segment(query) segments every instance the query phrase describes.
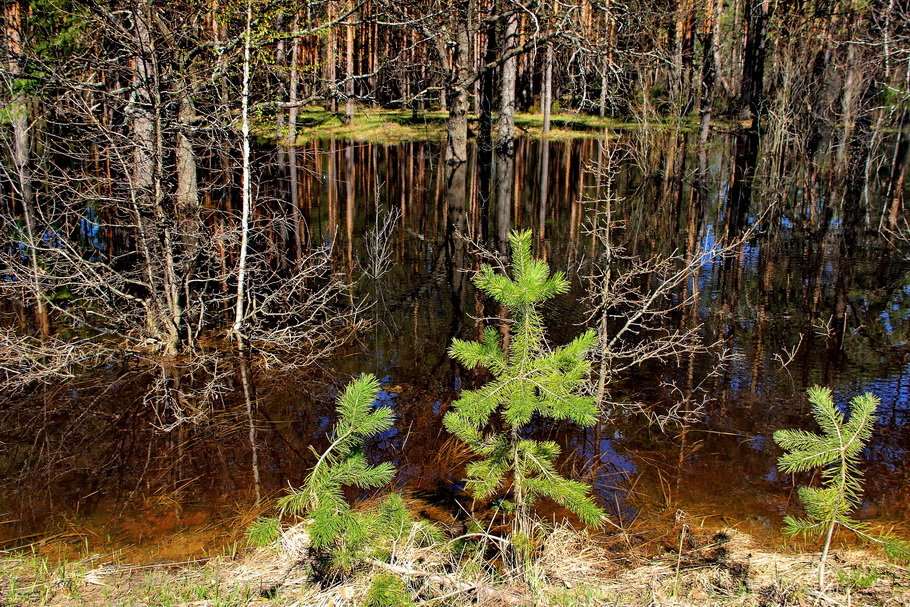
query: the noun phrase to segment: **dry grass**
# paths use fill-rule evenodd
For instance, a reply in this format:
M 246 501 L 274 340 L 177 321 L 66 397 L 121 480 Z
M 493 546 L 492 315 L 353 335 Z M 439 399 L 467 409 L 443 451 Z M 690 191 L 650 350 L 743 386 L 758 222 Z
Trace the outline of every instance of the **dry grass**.
M 625 564 L 629 556 L 606 548 L 591 535 L 558 525 L 542 539 L 538 556 L 524 571 L 504 571 L 476 544 L 453 550 L 454 543 L 418 549 L 410 541 L 394 547 L 384 560 L 371 559 L 345 578 L 314 580 L 306 558 L 307 536 L 302 528 L 287 530 L 276 547 L 250 551 L 238 558 L 218 557 L 202 561 L 144 566 L 110 563 L 95 555 L 77 562 L 54 566 L 39 558 L 12 555 L 0 560 L 0 606 L 43 605 L 51 607 L 121 605 L 125 607 L 158 606 L 204 607 L 266 605 L 278 607 L 334 607 L 362 605 L 378 573 L 399 577 L 415 605 L 507 605 L 724 606 L 888 606 L 910 605 L 910 572 L 862 551 L 837 551 L 831 561 L 833 586 L 822 596 L 814 586 L 818 554 L 793 554 L 765 549 L 740 531 L 728 530 L 706 537 L 686 536 L 682 551 L 652 557 L 633 569 Z
M 644 600 L 651 605 L 684 606 L 694 605 L 792 606 L 819 605 L 910 605 L 910 576 L 906 569 L 890 564 L 880 558 L 863 551 L 840 551 L 835 558 L 835 576 L 842 581 L 821 595 L 816 587 L 818 554 L 793 554 L 763 549 L 747 534 L 728 529 L 716 534 L 693 549 L 651 559 L 647 564 L 625 572 L 602 586 L 605 596 L 612 596 L 614 605 L 638 605 Z M 874 572 L 866 578 L 862 587 L 850 584 L 857 571 Z

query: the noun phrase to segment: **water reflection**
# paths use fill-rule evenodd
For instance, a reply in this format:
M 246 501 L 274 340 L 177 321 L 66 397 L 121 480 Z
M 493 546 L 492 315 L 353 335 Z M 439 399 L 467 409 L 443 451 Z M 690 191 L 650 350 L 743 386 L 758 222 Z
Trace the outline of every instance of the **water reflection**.
M 598 139 L 541 142 L 517 139 L 513 158 L 472 149 L 467 163 L 445 166 L 440 143 L 420 142 L 386 145 L 326 140 L 285 152 L 293 158 L 263 190 L 292 217 L 280 239 L 292 258 L 308 243 L 334 243 L 337 269 L 353 283 L 352 297 L 373 299 L 375 323 L 346 354 L 305 376 L 277 378 L 241 363 L 198 418 L 165 432 L 162 419 L 176 420 L 143 400 L 144 386 L 159 379 L 110 369 L 110 375 L 47 388 L 13 404 L 2 414 L 0 454 L 4 484 L 2 537 L 12 541 L 62 521 L 141 517 L 168 509 L 181 526 L 225 515 L 224 502 L 268 501 L 289 485 L 299 484 L 312 458 L 309 448 L 324 449 L 336 391 L 353 374 L 370 371 L 385 379 L 384 400 L 398 415 L 395 428 L 369 444 L 371 458 L 394 460 L 409 490 L 446 506 L 455 498 L 465 454 L 441 431 L 441 416 L 462 385 L 475 385 L 484 375 L 458 368 L 445 353 L 452 338 L 477 339 L 483 318 L 499 314 L 473 289 L 469 274 L 480 262 L 474 243 L 502 253 L 509 228 L 533 228 L 539 254 L 573 280 L 572 292 L 544 310 L 552 340 L 563 343 L 580 332 L 585 321 L 584 280 L 601 251 L 583 229 L 593 200 L 616 194 L 610 211 L 623 225 L 622 244 L 631 255 L 692 253 L 756 223 L 759 230 L 731 257 L 711 260 L 679 290 L 680 302 L 694 294 L 696 304 L 666 315 L 667 331 L 700 326 L 704 338 L 740 354 L 716 375 L 709 357 L 694 355 L 632 371 L 615 384 L 612 396 L 669 408 L 681 395 L 666 386 L 676 384 L 693 395 L 700 384 L 708 398 L 698 417 L 668 431 L 639 410 L 621 411 L 586 433 L 564 425 L 534 429 L 567 445 L 566 465 L 591 482 L 607 506 L 626 522 L 650 510 L 681 507 L 700 516 L 750 522 L 771 534 L 791 499 L 789 480 L 777 476 L 771 434 L 777 428 L 807 426 L 806 386 L 817 383 L 833 386 L 840 400 L 869 389 L 882 398 L 878 430 L 868 452 L 866 517 L 900 522 L 908 518 L 910 371 L 910 266 L 874 229 L 878 217 L 894 224 L 894 183 L 865 177 L 873 147 L 857 139 L 841 159 L 832 142 L 819 141 L 803 158 L 787 158 L 788 172 L 758 154 L 758 143 L 745 136 L 720 138 L 706 148 L 684 133 L 658 131 Z M 378 280 L 361 277 L 370 254 L 364 235 L 394 208 L 398 219 L 387 243 L 391 264 Z M 202 379 L 167 377 L 186 416 Z M 892 160 L 898 135 L 880 135 L 879 152 Z M 116 528 L 125 540 L 136 541 L 125 524 Z M 595 170 L 616 164 L 613 173 Z

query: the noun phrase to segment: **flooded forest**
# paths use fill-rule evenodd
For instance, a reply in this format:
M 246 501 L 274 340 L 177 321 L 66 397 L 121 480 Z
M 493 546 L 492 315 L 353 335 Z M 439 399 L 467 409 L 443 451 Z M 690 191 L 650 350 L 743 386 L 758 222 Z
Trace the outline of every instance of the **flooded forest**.
M 778 429 L 818 430 L 807 389 L 829 387 L 842 422 L 851 399 L 867 392 L 878 398 L 869 439 L 852 464 L 864 474 L 849 515 L 869 530 L 910 541 L 910 229 L 906 204 L 910 158 L 910 3 L 906 0 L 652 0 L 610 1 L 419 0 L 10 0 L 2 3 L 0 32 L 0 556 L 27 550 L 66 560 L 115 551 L 134 564 L 195 559 L 240 545 L 259 516 L 289 517 L 275 503 L 309 482 L 341 437 L 341 405 L 351 381 L 370 373 L 379 383 L 367 404 L 391 418 L 346 455 L 394 473 L 380 488 L 347 476 L 338 495 L 355 510 L 395 491 L 415 516 L 453 533 L 511 539 L 501 562 L 530 557 L 514 537 L 534 537 L 522 520 L 585 527 L 587 505 L 605 514 L 590 536 L 618 550 L 683 550 L 686 529 L 733 527 L 768 545 L 816 553 L 822 540 L 785 537 L 785 516 L 804 517 L 802 485 L 823 486 L 829 471 L 783 473 Z M 471 430 L 456 419 L 524 347 L 540 360 L 571 356 L 590 341 L 553 381 L 572 375 L 571 403 L 593 403 L 593 418 L 543 406 L 524 416 L 503 396 Z M 545 498 L 527 499 L 518 450 L 496 493 L 480 491 L 501 432 L 507 447 L 547 454 L 562 489 L 529 484 Z M 528 296 L 536 272 L 559 284 L 538 301 Z M 493 363 L 465 365 L 469 342 Z M 530 231 L 527 274 L 517 242 Z M 834 547 L 855 546 L 856 537 L 838 531 Z M 547 400 L 542 383 L 527 398 Z

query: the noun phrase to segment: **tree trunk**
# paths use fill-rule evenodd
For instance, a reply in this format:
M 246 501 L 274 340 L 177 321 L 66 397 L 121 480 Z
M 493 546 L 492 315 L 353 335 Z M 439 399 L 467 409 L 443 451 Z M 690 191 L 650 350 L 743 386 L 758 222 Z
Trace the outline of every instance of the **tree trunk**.
M 346 65 L 345 98 L 346 98 L 344 124 L 350 124 L 354 116 L 354 106 L 355 84 L 354 76 L 355 68 L 355 46 L 354 41 L 356 25 L 348 25 L 346 28 Z M 350 12 L 348 19 L 356 21 L 355 12 Z M 353 4 L 351 3 L 348 10 L 353 11 Z
M 325 64 L 326 68 L 326 95 L 328 99 L 327 108 L 333 112 L 337 112 L 337 69 L 336 65 L 337 49 L 337 42 L 335 28 L 331 25 L 327 28 L 325 48 L 326 58 Z M 333 2 L 326 2 L 326 8 L 327 12 L 326 19 L 330 23 L 333 19 Z
M 706 6 L 701 39 L 703 52 L 703 60 L 701 74 L 701 90 L 699 106 L 700 120 L 700 142 L 705 143 L 710 133 L 710 126 L 713 109 L 714 93 L 717 71 L 715 51 L 715 27 L 722 4 L 709 0 Z
M 180 209 L 195 210 L 198 206 L 198 193 L 197 166 L 192 145 L 186 134 L 190 124 L 195 118 L 195 108 L 192 100 L 185 91 L 180 99 L 178 112 L 179 128 L 176 138 L 176 149 L 175 153 L 176 161 L 177 184 L 176 201 Z
M 46 338 L 50 333 L 50 324 L 47 306 L 39 278 L 41 274 L 36 250 L 37 236 L 32 173 L 29 116 L 29 101 L 24 94 L 18 93 L 13 96 L 8 107 L 13 133 L 13 152 L 12 156 L 16 182 L 24 219 L 35 301 L 37 322 L 40 335 Z M 8 66 L 10 79 L 15 79 L 20 73 L 19 58 L 22 52 L 23 26 L 19 2 L 11 2 L 4 5 L 6 37 L 9 51 Z
M 447 165 L 460 164 L 467 161 L 468 116 L 469 92 L 466 84 L 470 73 L 471 45 L 470 25 L 468 19 L 458 25 L 457 38 L 453 54 L 451 67 L 448 74 L 447 93 L 449 108 L 449 113 L 447 125 L 447 141 L 445 158 Z
M 744 0 L 744 23 L 746 30 L 740 98 L 741 110 L 747 112 L 752 124 L 752 129 L 758 129 L 760 115 L 764 99 L 764 74 L 767 45 L 768 22 L 771 15 L 771 7 L 770 0 Z
M 516 81 L 517 73 L 517 55 L 505 60 L 502 66 L 501 73 L 500 108 L 498 124 L 498 136 L 497 149 L 498 153 L 511 156 L 513 152 L 515 127 L 514 122 Z M 516 48 L 518 25 L 518 15 L 513 13 L 507 17 L 504 35 L 502 52 L 504 57 Z
M 607 106 L 610 101 L 609 89 L 610 85 L 610 76 L 614 69 L 614 55 L 617 44 L 616 41 L 616 21 L 612 8 L 612 0 L 605 3 L 603 8 L 604 12 L 604 22 L 606 34 L 605 47 L 603 54 L 603 63 L 601 69 L 601 93 L 599 107 L 599 113 L 600 117 L 604 117 L 607 113 Z
M 134 62 L 133 77 L 134 89 L 131 97 L 132 127 L 134 141 L 131 189 L 139 243 L 150 293 L 145 301 L 148 326 L 153 338 L 163 343 L 165 355 L 176 355 L 179 349 L 182 314 L 174 254 L 175 244 L 169 221 L 174 213 L 164 208 L 165 199 L 162 178 L 163 153 L 162 110 L 155 41 L 151 35 L 155 8 L 149 0 L 144 0 L 131 11 L 135 30 L 136 56 Z
M 300 44 L 299 37 L 295 36 L 292 41 L 289 89 L 289 100 L 291 104 L 288 116 L 288 131 L 287 135 L 289 171 L 289 186 L 296 259 L 299 261 L 302 257 L 302 249 L 300 217 L 299 185 L 297 143 L 297 125 L 299 110 L 297 106 L 299 83 L 299 65 Z M 297 20 L 295 16 L 293 29 L 297 31 Z
M 694 4 L 692 0 L 679 0 L 676 12 L 675 30 L 674 75 L 673 87 L 675 91 L 675 100 L 678 105 L 679 115 L 684 116 L 691 110 L 691 85 L 694 48 L 694 31 L 695 27 L 694 10 Z
M 546 47 L 544 63 L 544 74 L 541 101 L 541 107 L 543 115 L 543 124 L 542 131 L 543 135 L 547 135 L 550 131 L 551 125 L 551 114 L 553 93 L 552 88 L 552 74 L 553 52 L 552 44 L 548 43 Z
M 478 143 L 481 152 L 488 152 L 493 150 L 492 127 L 492 119 L 495 79 L 495 69 L 484 69 L 479 78 L 478 123 L 479 128 Z M 491 19 L 486 30 L 486 46 L 482 59 L 483 65 L 489 65 L 495 61 L 498 50 L 497 45 L 497 26 L 496 21 Z
M 241 123 L 242 139 L 242 195 L 241 240 L 237 273 L 237 285 L 235 307 L 235 316 L 231 331 L 232 336 L 241 352 L 245 349 L 245 339 L 243 335 L 243 326 L 246 294 L 245 290 L 247 257 L 247 253 L 249 238 L 249 221 L 251 212 L 252 200 L 250 166 L 250 142 L 249 99 L 251 40 L 252 0 L 247 0 L 246 15 L 244 35 L 244 52 L 241 101 L 242 107 Z

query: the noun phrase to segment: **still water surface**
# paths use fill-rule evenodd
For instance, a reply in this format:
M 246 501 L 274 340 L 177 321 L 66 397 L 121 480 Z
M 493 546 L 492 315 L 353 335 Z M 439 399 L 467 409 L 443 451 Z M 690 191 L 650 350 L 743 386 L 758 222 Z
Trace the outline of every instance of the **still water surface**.
M 735 525 L 774 540 L 785 512 L 794 512 L 792 480 L 777 474 L 773 430 L 786 427 L 811 427 L 804 389 L 813 384 L 831 385 L 840 401 L 867 390 L 882 398 L 875 438 L 866 452 L 866 496 L 858 515 L 910 535 L 910 455 L 910 269 L 905 252 L 888 244 L 878 229 L 892 221 L 888 179 L 869 167 L 895 144 L 883 135 L 872 155 L 845 159 L 834 136 L 805 159 L 744 158 L 736 137 L 718 136 L 706 151 L 683 133 L 616 133 L 603 140 L 518 141 L 514 166 L 488 164 L 475 149 L 467 166 L 451 170 L 440 163 L 441 144 L 434 142 L 383 145 L 349 141 L 314 142 L 296 150 L 302 241 L 333 244 L 338 269 L 353 283 L 352 297 L 368 302 L 372 326 L 339 356 L 314 371 L 276 378 L 265 368 L 252 369 L 252 401 L 245 400 L 238 372 L 214 409 L 168 431 L 168 412 L 156 409 L 146 390 L 153 378 L 119 369 L 48 390 L 2 415 L 0 535 L 8 548 L 50 538 L 74 551 L 139 545 L 144 559 L 180 558 L 219 548 L 236 539 L 254 514 L 257 493 L 265 504 L 302 479 L 312 459 L 310 448 L 324 449 L 336 392 L 354 373 L 373 372 L 383 379 L 380 401 L 396 410 L 397 425 L 368 446 L 371 457 L 395 462 L 399 485 L 426 504 L 426 514 L 445 520 L 471 504 L 459 491 L 464 454 L 442 429 L 441 417 L 461 388 L 483 380 L 483 375 L 458 368 L 445 354 L 452 337 L 476 339 L 484 317 L 494 313 L 469 282 L 478 262 L 474 243 L 501 252 L 509 228 L 533 228 L 537 253 L 572 279 L 572 291 L 545 309 L 551 340 L 563 343 L 590 325 L 584 298 L 593 263 L 601 254 L 585 227 L 612 192 L 611 209 L 623 224 L 616 237 L 628 256 L 693 255 L 752 225 L 757 231 L 728 258 L 710 260 L 678 292 L 679 301 L 694 293 L 694 303 L 668 313 L 662 324 L 667 331 L 698 326 L 709 351 L 631 370 L 611 384 L 611 404 L 598 427 L 583 431 L 566 424 L 535 424 L 534 432 L 566 445 L 566 469 L 591 483 L 617 524 L 633 528 L 682 512 L 692 524 Z M 275 165 L 261 191 L 278 205 L 290 201 L 286 151 L 261 150 L 263 164 Z M 398 217 L 388 243 L 387 266 L 369 254 L 368 235 L 390 215 Z M 682 424 L 663 424 L 660 417 L 683 395 L 703 405 Z M 725 349 L 737 355 L 718 371 L 714 354 Z

